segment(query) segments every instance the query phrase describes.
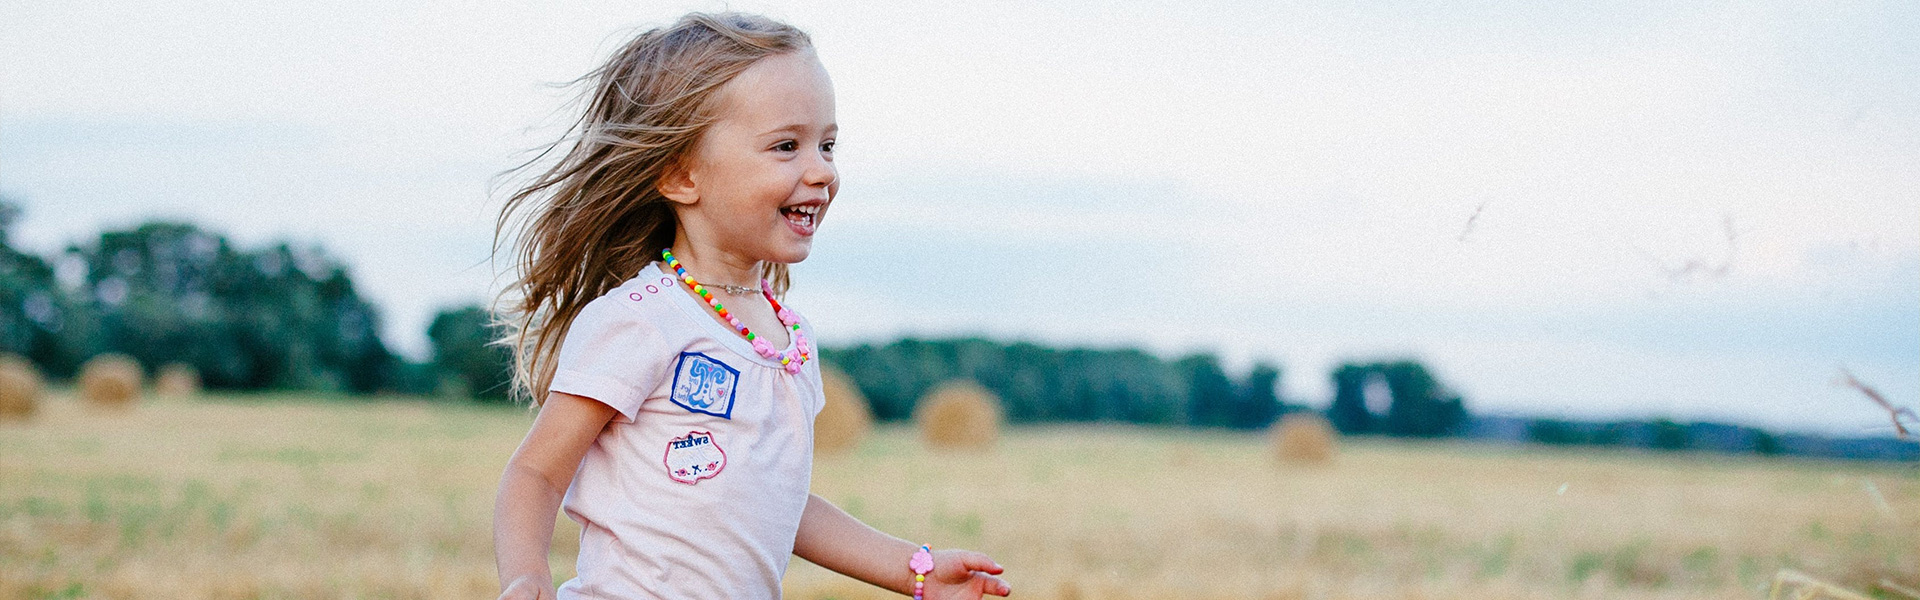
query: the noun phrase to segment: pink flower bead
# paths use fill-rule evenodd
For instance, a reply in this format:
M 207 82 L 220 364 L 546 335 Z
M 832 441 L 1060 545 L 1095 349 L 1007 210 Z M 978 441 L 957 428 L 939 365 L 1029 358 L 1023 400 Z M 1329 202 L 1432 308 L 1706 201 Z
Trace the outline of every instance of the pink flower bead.
M 801 368 L 801 363 L 797 361 L 791 361 L 786 364 L 784 368 L 789 374 L 796 374 L 800 372 Z
M 791 325 L 797 323 L 797 318 L 791 310 L 783 307 L 779 311 L 777 314 L 778 319 L 784 324 Z
M 768 342 L 761 338 L 756 338 L 752 343 L 752 347 L 756 352 L 766 358 L 772 359 L 778 355 Z

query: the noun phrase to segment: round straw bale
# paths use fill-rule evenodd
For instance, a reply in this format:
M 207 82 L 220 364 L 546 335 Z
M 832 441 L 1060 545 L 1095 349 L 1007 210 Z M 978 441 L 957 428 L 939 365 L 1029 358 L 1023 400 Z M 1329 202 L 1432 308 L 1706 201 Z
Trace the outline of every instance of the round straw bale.
M 853 449 L 870 431 L 873 419 L 867 401 L 850 377 L 838 369 L 823 363 L 821 367 L 825 403 L 814 424 L 814 443 L 816 452 L 843 452 Z
M 145 372 L 137 361 L 125 354 L 109 353 L 95 356 L 83 365 L 78 381 L 82 397 L 93 406 L 123 408 L 132 406 L 140 397 Z
M 1276 456 L 1282 463 L 1312 464 L 1329 462 L 1335 456 L 1337 435 L 1327 420 L 1316 413 L 1299 412 L 1284 416 L 1273 428 L 1271 437 Z
M 963 448 L 980 449 L 991 447 L 997 440 L 1003 414 L 998 399 L 992 392 L 969 380 L 953 380 L 938 386 L 918 401 L 914 416 L 925 443 L 934 448 Z
M 189 397 L 199 394 L 201 384 L 197 369 L 188 364 L 176 362 L 163 366 L 158 372 L 155 378 L 155 391 L 157 396 L 178 398 Z
M 12 354 L 0 355 L 0 420 L 24 420 L 30 418 L 37 408 L 43 382 L 41 376 L 31 363 L 23 358 Z

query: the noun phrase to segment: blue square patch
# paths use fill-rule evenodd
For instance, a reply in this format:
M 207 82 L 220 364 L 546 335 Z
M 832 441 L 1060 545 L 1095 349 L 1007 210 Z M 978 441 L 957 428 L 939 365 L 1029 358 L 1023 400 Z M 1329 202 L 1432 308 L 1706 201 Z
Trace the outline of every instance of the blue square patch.
M 682 352 L 678 358 L 670 400 L 688 411 L 716 416 L 729 419 L 739 378 L 739 371 L 711 357 L 699 352 Z

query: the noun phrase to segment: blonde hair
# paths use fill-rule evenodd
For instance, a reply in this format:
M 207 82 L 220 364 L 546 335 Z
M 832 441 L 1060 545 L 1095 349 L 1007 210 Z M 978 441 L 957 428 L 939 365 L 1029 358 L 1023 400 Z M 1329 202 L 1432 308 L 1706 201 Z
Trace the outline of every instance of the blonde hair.
M 669 26 L 647 30 L 616 51 L 604 65 L 567 84 L 587 83 L 581 94 L 587 108 L 560 139 L 544 147 L 537 156 L 501 175 L 533 171 L 530 167 L 558 149 L 565 154 L 508 197 L 496 222 L 495 253 L 500 253 L 502 236 L 513 230 L 513 281 L 501 294 L 497 319 L 505 335 L 496 342 L 513 348 L 515 389 L 537 406 L 543 403 L 555 370 L 559 347 L 575 317 L 586 304 L 634 275 L 673 243 L 678 223 L 670 205 L 657 189 L 661 177 L 694 148 L 701 135 L 717 118 L 718 89 L 761 58 L 810 49 L 811 39 L 799 29 L 761 16 L 741 13 L 690 13 Z M 785 264 L 766 263 L 762 273 L 780 294 L 789 285 Z

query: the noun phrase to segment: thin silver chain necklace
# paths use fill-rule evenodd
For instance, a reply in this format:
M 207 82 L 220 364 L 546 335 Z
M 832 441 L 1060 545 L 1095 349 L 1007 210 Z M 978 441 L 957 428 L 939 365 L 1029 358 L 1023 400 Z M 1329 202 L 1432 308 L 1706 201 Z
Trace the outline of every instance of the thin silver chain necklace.
M 710 283 L 702 282 L 702 286 L 709 289 L 715 289 L 731 295 L 750 295 L 757 294 L 761 291 L 758 287 Z
M 703 286 L 710 289 L 715 289 L 733 295 L 756 295 L 761 291 L 757 288 L 746 286 L 740 286 L 724 284 L 708 283 L 702 282 Z

